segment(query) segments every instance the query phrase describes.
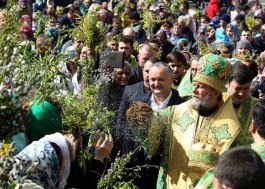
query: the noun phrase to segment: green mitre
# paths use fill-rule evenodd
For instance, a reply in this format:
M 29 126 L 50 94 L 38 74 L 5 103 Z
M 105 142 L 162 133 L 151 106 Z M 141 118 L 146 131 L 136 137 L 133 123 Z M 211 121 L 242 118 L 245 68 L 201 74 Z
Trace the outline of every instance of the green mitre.
M 225 85 L 231 76 L 232 72 L 232 67 L 229 61 L 222 57 L 214 54 L 208 54 L 204 56 L 199 60 L 199 69 L 196 75 L 193 80 L 202 83 L 215 89 L 221 92 L 225 91 L 224 90 Z

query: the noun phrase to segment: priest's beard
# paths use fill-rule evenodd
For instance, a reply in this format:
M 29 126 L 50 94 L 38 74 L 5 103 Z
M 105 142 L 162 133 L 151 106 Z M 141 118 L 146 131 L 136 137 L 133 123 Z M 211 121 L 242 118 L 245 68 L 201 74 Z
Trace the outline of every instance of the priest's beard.
M 212 101 L 212 92 L 211 92 L 206 95 L 206 96 L 201 99 L 199 99 L 197 95 L 193 95 L 191 102 L 191 105 L 194 110 L 198 111 L 200 115 L 206 116 L 212 114 L 216 108 L 216 106 L 213 106 Z

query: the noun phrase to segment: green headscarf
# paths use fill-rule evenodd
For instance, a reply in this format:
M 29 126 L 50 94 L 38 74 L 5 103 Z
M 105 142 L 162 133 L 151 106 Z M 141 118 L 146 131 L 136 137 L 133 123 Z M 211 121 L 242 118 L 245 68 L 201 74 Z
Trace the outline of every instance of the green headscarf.
M 26 125 L 26 133 L 29 140 L 29 142 L 36 141 L 48 134 L 52 134 L 58 132 L 62 133 L 62 119 L 60 113 L 57 108 L 50 103 L 46 101 L 40 102 L 40 100 L 37 100 L 31 107 L 27 115 L 26 120 L 25 127 Z

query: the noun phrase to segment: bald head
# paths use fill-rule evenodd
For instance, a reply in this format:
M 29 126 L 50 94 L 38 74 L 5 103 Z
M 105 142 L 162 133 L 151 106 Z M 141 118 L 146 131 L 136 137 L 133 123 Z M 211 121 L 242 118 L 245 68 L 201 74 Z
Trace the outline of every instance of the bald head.
M 124 29 L 123 32 L 123 36 L 127 36 L 130 37 L 134 42 L 135 40 L 136 34 L 133 28 L 129 27 L 128 27 Z
M 138 57 L 139 64 L 142 68 L 143 67 L 145 62 L 151 57 L 155 55 L 155 53 L 152 47 L 148 44 L 143 44 L 141 47 L 140 45 Z

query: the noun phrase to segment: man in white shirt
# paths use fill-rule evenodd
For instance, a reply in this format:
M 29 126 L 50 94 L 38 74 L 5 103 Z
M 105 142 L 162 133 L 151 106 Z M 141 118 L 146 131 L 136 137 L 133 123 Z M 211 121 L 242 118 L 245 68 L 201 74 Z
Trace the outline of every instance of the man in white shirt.
M 155 63 L 151 68 L 149 71 L 149 77 L 150 87 L 152 92 L 151 97 L 151 108 L 154 110 L 161 110 L 166 108 L 172 95 L 172 92 L 171 87 L 173 83 L 174 79 L 171 68 L 162 63 Z

